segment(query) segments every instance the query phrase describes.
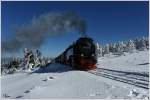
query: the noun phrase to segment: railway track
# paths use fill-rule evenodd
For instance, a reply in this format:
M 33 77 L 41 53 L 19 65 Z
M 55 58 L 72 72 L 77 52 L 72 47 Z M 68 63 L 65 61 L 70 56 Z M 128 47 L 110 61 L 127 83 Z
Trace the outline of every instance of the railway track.
M 142 88 L 147 89 L 149 89 L 149 75 L 144 73 L 132 72 L 128 72 L 113 70 L 101 68 L 97 68 L 97 69 L 90 71 L 88 71 L 88 72 L 97 76 L 99 76 L 107 78 L 118 81 L 129 84 Z

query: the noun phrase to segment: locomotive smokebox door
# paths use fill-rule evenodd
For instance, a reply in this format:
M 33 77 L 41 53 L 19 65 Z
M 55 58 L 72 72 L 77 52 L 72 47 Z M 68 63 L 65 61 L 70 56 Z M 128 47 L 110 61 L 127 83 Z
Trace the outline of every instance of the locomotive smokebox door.
M 97 59 L 96 52 L 96 48 L 94 43 L 92 39 L 86 36 L 85 36 L 83 37 L 82 37 L 78 39 L 73 47 L 74 47 L 74 53 L 73 51 L 74 55 L 74 62 L 76 66 L 74 66 L 78 69 L 85 70 L 95 69 L 96 67 Z

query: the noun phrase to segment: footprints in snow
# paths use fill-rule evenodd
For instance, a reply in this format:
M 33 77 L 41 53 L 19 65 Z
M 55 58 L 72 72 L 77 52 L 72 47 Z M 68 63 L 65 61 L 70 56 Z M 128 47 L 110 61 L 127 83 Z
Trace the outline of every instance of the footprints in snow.
M 6 94 L 3 94 L 4 99 L 5 98 L 9 98 L 10 96 L 9 95 L 5 93 Z
M 7 94 L 3 94 L 3 98 L 9 98 L 12 97 Z M 24 97 L 22 96 L 24 95 L 20 95 L 14 98 L 16 98 L 16 99 Z
M 53 80 L 55 78 L 51 76 L 49 77 L 45 77 L 47 78 L 41 81 L 46 81 L 44 82 L 51 80 Z M 25 91 L 24 94 L 26 94 L 30 93 L 33 89 L 35 87 L 31 88 L 30 89 Z M 3 98 L 10 98 L 11 96 L 5 93 L 4 95 L 3 93 Z M 21 95 L 14 97 L 17 99 L 25 97 L 23 96 L 25 95 Z
M 45 81 L 46 83 L 46 81 L 54 79 L 54 77 L 48 77 L 45 79 L 41 81 Z
M 29 90 L 28 90 L 23 93 L 29 93 L 31 91 Z
M 19 96 L 17 96 L 16 99 L 24 97 L 21 95 Z
M 29 89 L 31 90 L 27 90 L 24 92 L 25 94 L 30 93 L 33 88 Z M 16 97 L 16 99 L 24 97 L 24 95 L 20 95 Z
M 55 78 L 53 77 L 48 77 L 45 79 L 41 81 L 45 81 L 45 82 L 49 80 L 53 80 Z M 30 89 L 25 91 L 24 94 L 27 94 L 31 92 L 34 88 L 35 87 L 31 88 Z M 19 98 L 25 97 L 22 95 L 20 95 L 16 97 L 16 99 Z

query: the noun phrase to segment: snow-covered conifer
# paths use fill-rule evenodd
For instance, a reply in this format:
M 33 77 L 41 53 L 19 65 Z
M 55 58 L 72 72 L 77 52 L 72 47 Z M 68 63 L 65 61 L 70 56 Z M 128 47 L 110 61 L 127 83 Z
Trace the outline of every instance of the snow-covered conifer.
M 99 58 L 100 47 L 98 43 L 95 44 L 96 50 L 96 54 Z
M 144 40 L 144 38 L 140 39 L 139 38 L 138 46 L 138 50 L 145 50 L 146 48 L 146 44 Z
M 109 51 L 112 52 L 113 52 L 113 44 L 111 42 L 109 45 Z
M 105 54 L 109 54 L 110 53 L 109 50 L 109 44 L 106 44 L 105 48 L 104 46 L 104 52 Z
M 101 45 L 99 51 L 100 51 L 99 54 L 99 56 L 102 56 L 103 54 L 103 49 Z
M 145 40 L 146 48 L 149 49 L 149 37 L 146 37 Z
M 128 51 L 129 52 L 133 52 L 131 51 L 135 50 L 135 46 L 133 41 L 131 40 L 129 40 L 127 45 Z

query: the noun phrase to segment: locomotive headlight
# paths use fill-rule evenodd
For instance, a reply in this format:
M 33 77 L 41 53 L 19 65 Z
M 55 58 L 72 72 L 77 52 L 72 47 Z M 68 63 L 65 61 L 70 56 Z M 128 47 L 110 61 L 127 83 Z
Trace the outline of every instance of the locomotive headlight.
M 93 53 L 92 56 L 95 56 Z
M 85 54 L 81 54 L 82 58 L 84 55 Z

